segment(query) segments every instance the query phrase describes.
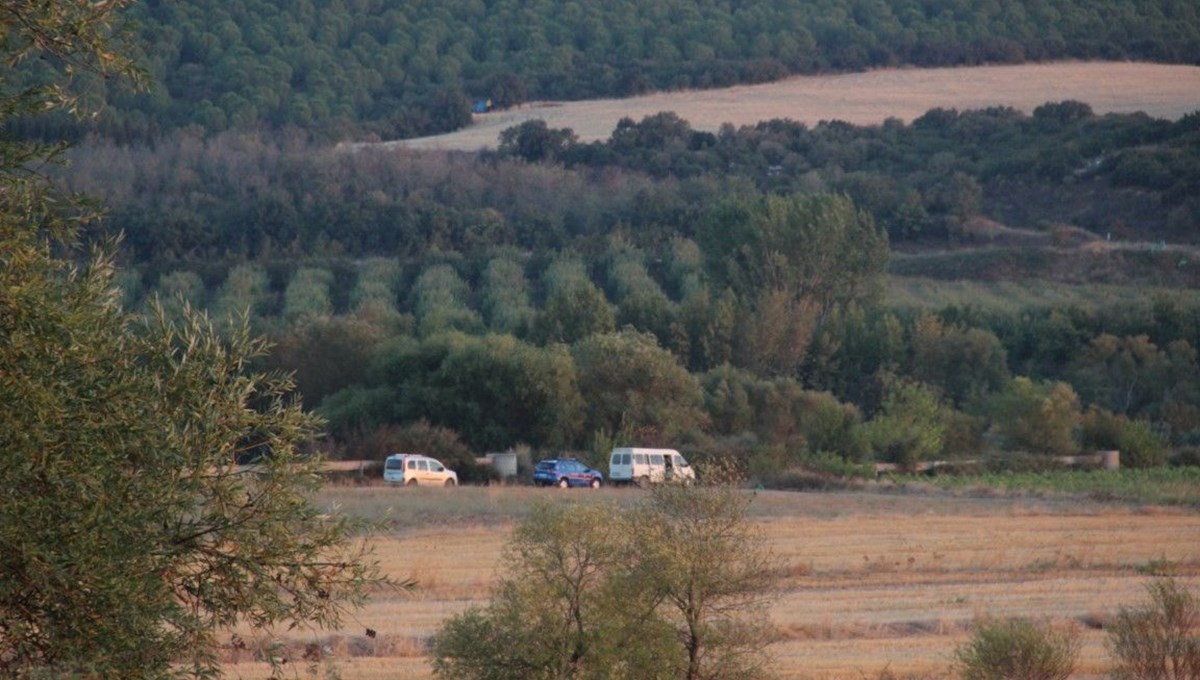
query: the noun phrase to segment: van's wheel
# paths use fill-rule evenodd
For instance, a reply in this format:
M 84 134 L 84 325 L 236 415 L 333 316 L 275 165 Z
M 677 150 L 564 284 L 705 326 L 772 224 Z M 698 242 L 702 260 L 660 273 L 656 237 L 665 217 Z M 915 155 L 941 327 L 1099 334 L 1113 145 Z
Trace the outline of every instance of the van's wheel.
M 600 488 L 602 484 L 600 479 L 593 479 L 590 484 L 591 488 L 596 489 Z
M 418 485 L 418 483 L 416 479 L 411 479 L 406 482 L 406 486 L 414 487 Z
M 569 482 L 566 478 L 562 478 L 557 482 L 557 487 L 565 489 L 569 487 Z
M 635 483 L 638 487 L 643 488 L 647 488 L 650 483 L 649 476 L 641 476 L 636 479 Z
M 455 485 L 455 480 L 453 479 L 446 479 L 444 485 L 444 486 L 449 487 L 454 487 Z

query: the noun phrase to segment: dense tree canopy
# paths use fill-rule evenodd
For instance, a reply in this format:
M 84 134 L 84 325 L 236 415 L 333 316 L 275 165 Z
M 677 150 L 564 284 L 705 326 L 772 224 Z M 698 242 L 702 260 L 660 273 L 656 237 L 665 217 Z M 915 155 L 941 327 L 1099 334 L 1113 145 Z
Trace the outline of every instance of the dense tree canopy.
M 469 121 L 471 104 L 477 100 L 507 107 L 527 100 L 621 96 L 653 89 L 721 86 L 776 79 L 789 74 L 855 70 L 903 65 L 936 66 L 1057 59 L 1142 59 L 1188 63 L 1200 62 L 1200 12 L 1187 0 L 1028 1 L 984 4 L 924 0 L 850 1 L 757 0 L 737 3 L 686 0 L 604 3 L 499 0 L 485 3 L 468 0 L 421 3 L 375 0 L 294 2 L 277 0 L 163 2 L 148 0 L 133 9 L 143 60 L 155 86 L 146 92 L 131 92 L 115 83 L 89 82 L 89 96 L 108 105 L 91 128 L 118 139 L 154 136 L 165 130 L 196 125 L 210 132 L 234 128 L 300 126 L 328 137 L 373 134 L 388 138 L 451 130 Z M 70 125 L 66 119 L 26 123 L 27 128 L 45 131 Z M 20 73 L 32 83 L 41 79 L 43 66 L 32 64 Z

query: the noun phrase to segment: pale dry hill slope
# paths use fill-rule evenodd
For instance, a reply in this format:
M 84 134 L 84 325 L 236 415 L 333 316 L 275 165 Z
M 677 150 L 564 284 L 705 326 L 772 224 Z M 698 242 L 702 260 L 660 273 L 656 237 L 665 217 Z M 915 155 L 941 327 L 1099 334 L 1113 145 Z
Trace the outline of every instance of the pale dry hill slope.
M 779 82 L 712 90 L 664 92 L 631 98 L 568 102 L 538 102 L 513 109 L 477 115 L 473 126 L 445 135 L 386 143 L 410 148 L 469 150 L 496 147 L 500 131 L 533 119 L 542 119 L 552 128 L 572 128 L 583 142 L 607 139 L 621 118 L 639 119 L 663 111 L 674 111 L 698 130 L 717 131 L 724 122 L 740 126 L 777 118 L 788 118 L 812 125 L 824 120 L 839 120 L 861 125 L 879 124 L 890 116 L 908 123 L 935 106 L 963 110 L 1005 105 L 1027 112 L 1048 101 L 1078 100 L 1088 103 L 1098 113 L 1125 113 L 1141 111 L 1158 118 L 1177 119 L 1200 108 L 1200 66 L 1121 62 L 1064 62 L 1056 63 L 926 69 L 895 69 L 840 75 L 795 77 Z

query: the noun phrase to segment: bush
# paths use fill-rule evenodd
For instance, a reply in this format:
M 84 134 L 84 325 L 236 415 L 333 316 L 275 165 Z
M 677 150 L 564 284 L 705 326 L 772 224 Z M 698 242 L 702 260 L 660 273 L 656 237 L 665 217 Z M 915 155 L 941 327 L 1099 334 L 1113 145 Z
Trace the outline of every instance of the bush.
M 1079 651 L 1079 639 L 1073 628 L 1051 626 L 1022 619 L 1006 619 L 985 622 L 977 626 L 971 640 L 955 651 L 955 662 L 963 680 L 1067 680 L 1073 671 Z
M 1148 424 L 1142 421 L 1130 421 L 1124 428 L 1118 438 L 1118 447 L 1123 467 L 1137 468 L 1158 467 L 1165 465 L 1167 461 L 1166 442 L 1151 429 Z
M 990 473 L 1042 473 L 1061 470 L 1065 467 L 1054 459 L 1044 456 L 1018 452 L 1005 452 L 984 457 L 984 468 Z
M 1024 377 L 1017 377 L 1012 380 L 1006 389 L 989 400 L 990 411 L 994 414 L 997 427 L 1009 450 L 1021 450 L 1036 454 L 1055 455 L 1072 455 L 1078 451 L 1078 446 L 1073 439 L 1072 432 L 1081 419 L 1077 395 L 1068 384 L 1061 382 L 1036 382 Z
M 1111 450 L 1120 448 L 1119 441 L 1122 433 L 1128 423 L 1128 419 L 1124 416 L 1093 406 L 1085 413 L 1080 424 L 1080 437 L 1082 446 L 1086 449 L 1097 450 Z
M 1111 674 L 1114 680 L 1200 680 L 1200 601 L 1171 577 L 1157 580 L 1147 586 L 1151 602 L 1140 607 L 1121 609 L 1108 633 L 1108 647 L 1117 664 Z
M 1200 446 L 1185 446 L 1177 449 L 1174 457 L 1171 461 L 1173 465 L 1178 467 L 1195 466 L 1200 466 Z

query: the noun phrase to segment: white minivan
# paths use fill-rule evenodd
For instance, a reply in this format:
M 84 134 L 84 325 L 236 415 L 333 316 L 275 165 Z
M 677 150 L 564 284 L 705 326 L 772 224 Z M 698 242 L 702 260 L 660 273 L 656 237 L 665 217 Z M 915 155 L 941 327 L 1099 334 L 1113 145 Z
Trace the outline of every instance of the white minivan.
M 455 472 L 446 468 L 440 461 L 426 456 L 413 454 L 392 454 L 386 458 L 383 476 L 385 481 L 391 484 L 402 484 L 406 486 L 442 486 L 451 487 L 457 485 L 458 479 Z
M 609 463 L 609 483 L 620 484 L 634 483 L 642 487 L 652 483 L 673 482 L 689 485 L 695 481 L 695 472 L 686 460 L 678 451 L 670 449 L 632 448 L 613 448 Z

